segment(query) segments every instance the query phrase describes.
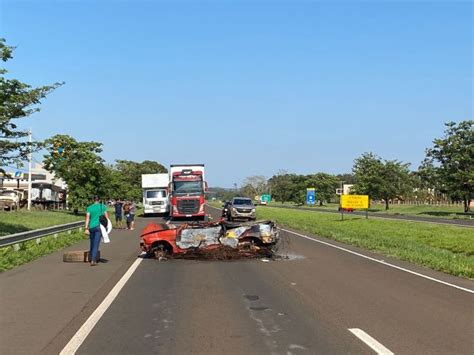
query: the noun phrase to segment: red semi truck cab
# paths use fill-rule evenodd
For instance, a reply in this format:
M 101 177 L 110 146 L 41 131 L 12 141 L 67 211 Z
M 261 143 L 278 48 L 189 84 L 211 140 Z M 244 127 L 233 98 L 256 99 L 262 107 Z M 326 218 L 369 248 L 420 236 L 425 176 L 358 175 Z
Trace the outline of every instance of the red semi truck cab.
M 207 189 L 207 184 L 205 180 L 205 173 L 204 164 L 187 164 L 177 165 L 170 165 L 170 178 L 169 195 L 171 207 L 170 212 L 171 218 L 205 218 L 205 192 Z

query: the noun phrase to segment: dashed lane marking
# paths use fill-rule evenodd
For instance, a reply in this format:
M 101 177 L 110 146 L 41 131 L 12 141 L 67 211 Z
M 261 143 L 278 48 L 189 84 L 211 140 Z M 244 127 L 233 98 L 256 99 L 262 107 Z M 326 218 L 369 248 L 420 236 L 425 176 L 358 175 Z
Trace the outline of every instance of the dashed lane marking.
M 348 330 L 367 345 L 378 354 L 385 355 L 393 355 L 394 353 L 392 352 L 379 342 L 364 331 L 360 329 L 356 328 L 350 328 Z

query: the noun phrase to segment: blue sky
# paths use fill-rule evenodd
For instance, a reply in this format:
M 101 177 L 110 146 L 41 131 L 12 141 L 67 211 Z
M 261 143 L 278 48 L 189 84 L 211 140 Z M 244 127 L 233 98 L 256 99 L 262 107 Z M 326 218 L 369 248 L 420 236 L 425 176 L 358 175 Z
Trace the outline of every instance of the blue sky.
M 104 143 L 103 157 L 109 162 L 119 159 L 156 160 L 166 165 L 173 163 L 206 163 L 209 186 L 231 186 L 251 175 L 271 176 L 281 169 L 297 173 L 329 172 L 335 173 L 350 172 L 354 158 L 369 150 L 385 158 L 410 162 L 415 170 L 434 138 L 443 135 L 443 122 L 472 119 L 473 2 L 447 1 L 365 1 L 20 1 L 0 0 L 0 32 L 10 45 L 17 46 L 14 59 L 7 63 L 8 75 L 34 85 L 43 85 L 59 81 L 67 82 L 43 101 L 42 111 L 21 122 L 23 127 L 32 127 L 35 138 L 43 139 L 58 133 L 73 135 L 77 140 L 94 140 Z

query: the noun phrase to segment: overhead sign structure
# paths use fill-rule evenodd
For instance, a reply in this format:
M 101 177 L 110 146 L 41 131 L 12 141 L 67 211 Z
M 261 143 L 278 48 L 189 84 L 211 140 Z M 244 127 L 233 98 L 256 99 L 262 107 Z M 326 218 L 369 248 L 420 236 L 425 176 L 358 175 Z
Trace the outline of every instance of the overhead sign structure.
M 341 195 L 341 207 L 343 208 L 356 209 L 368 209 L 369 207 L 369 196 L 367 195 Z
M 306 203 L 309 205 L 314 205 L 316 200 L 316 193 L 315 188 L 307 188 Z

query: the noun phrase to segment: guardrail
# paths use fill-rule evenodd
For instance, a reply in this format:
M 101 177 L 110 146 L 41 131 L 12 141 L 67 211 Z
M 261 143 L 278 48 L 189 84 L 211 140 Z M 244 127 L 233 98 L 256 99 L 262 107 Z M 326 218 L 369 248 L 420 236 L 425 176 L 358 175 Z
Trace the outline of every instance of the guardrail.
M 23 232 L 0 237 L 0 247 L 4 247 L 17 244 L 31 240 L 38 239 L 48 236 L 80 228 L 84 226 L 84 221 L 78 221 L 71 223 L 60 225 L 39 229 L 28 231 Z

